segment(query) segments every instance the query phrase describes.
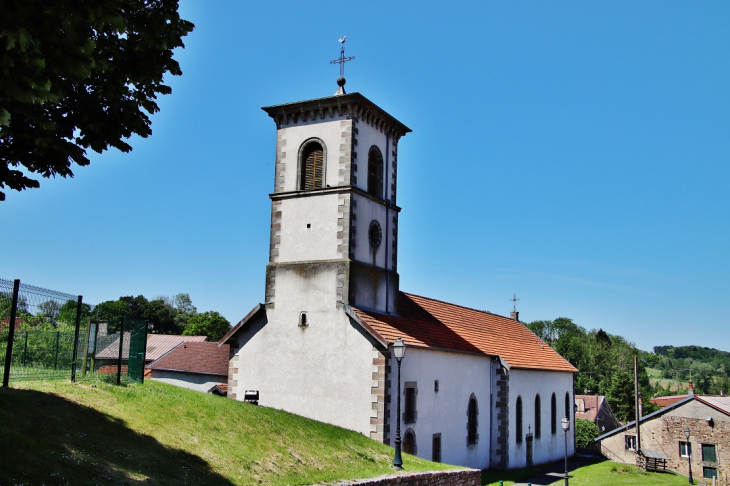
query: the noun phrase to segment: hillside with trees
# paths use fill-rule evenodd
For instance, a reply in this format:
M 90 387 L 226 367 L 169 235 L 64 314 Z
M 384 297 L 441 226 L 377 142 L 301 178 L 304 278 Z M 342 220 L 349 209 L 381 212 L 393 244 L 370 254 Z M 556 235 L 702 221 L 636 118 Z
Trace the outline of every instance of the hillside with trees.
M 678 347 L 665 345 L 666 346 L 655 346 L 652 353 L 647 353 L 642 357 L 649 367 L 659 370 L 661 377 L 670 380 L 685 382 L 692 381 L 695 391 L 702 394 L 720 394 L 730 392 L 730 352 L 710 348 L 691 345 Z M 668 386 L 664 387 L 658 382 L 655 390 L 656 396 L 669 395 L 678 392 Z M 684 388 L 678 391 L 685 392 Z

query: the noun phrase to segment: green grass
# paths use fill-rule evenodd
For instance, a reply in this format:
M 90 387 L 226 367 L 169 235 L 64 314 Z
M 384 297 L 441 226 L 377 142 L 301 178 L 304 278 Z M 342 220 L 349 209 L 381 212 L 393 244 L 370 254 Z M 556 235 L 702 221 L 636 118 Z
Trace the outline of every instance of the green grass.
M 0 484 L 37 484 L 54 485 L 99 484 L 292 485 L 371 477 L 390 473 L 393 449 L 357 433 L 284 412 L 149 381 L 142 385 L 113 386 L 101 381 L 77 383 L 47 381 L 15 383 L 13 388 L 0 390 Z M 403 454 L 405 471 L 445 470 L 454 468 Z
M 570 486 L 593 486 L 597 485 L 608 486 L 658 486 L 687 485 L 688 478 L 670 472 L 666 473 L 645 472 L 635 466 L 626 464 L 621 464 L 608 461 L 602 461 L 581 467 L 570 473 Z M 551 486 L 562 486 L 564 479 L 551 483 Z
M 523 482 L 542 471 L 545 467 L 539 466 L 535 467 L 510 470 L 505 471 L 490 469 L 482 471 L 481 480 L 483 486 L 499 486 L 500 481 L 503 481 L 503 486 L 510 486 L 517 482 Z

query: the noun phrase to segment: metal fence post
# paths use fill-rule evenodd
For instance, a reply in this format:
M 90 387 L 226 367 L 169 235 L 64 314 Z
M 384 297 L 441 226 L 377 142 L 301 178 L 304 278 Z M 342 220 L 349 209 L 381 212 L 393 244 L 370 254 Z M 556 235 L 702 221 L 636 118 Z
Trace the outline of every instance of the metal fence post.
M 10 314 L 7 349 L 6 347 L 5 365 L 3 379 L 3 387 L 9 387 L 9 376 L 11 364 L 15 329 L 15 324 L 17 313 L 18 300 L 20 283 L 20 279 L 15 279 L 14 284 L 11 310 Z
M 72 362 L 71 381 L 74 382 L 76 381 L 76 372 L 78 349 L 78 342 L 80 326 L 81 318 L 82 307 L 82 303 L 83 297 L 79 294 L 77 302 L 77 312 L 75 330 Z
M 117 385 L 121 385 L 121 373 L 123 353 L 124 328 L 125 320 L 125 314 L 123 314 L 122 319 L 120 331 L 119 349 L 118 362 L 117 381 Z
M 57 369 L 58 355 L 59 351 L 60 331 L 57 331 L 55 351 L 54 364 L 54 370 Z
M 25 339 L 23 352 L 22 359 L 22 366 L 24 367 L 26 366 L 26 362 L 27 350 L 29 333 L 30 331 L 29 330 L 25 332 Z

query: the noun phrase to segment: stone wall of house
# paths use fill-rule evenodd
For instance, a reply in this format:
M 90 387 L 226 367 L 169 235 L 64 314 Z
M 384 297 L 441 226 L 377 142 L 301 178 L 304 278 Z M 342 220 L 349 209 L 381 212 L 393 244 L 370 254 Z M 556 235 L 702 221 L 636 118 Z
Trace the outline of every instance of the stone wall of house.
M 692 456 L 691 460 L 693 477 L 697 480 L 703 478 L 704 468 L 710 467 L 716 468 L 718 476 L 717 485 L 730 485 L 730 422 L 726 415 L 696 400 L 640 424 L 641 426 L 641 449 L 663 450 L 669 457 L 666 467 L 684 475 L 689 475 L 689 458 L 680 456 L 680 442 L 687 441 L 684 431 L 688 426 L 691 432 L 689 440 L 691 446 Z M 632 464 L 636 463 L 635 451 L 626 449 L 626 436 L 636 436 L 635 427 L 631 427 L 601 441 L 601 453 L 610 460 Z M 702 461 L 702 444 L 715 444 L 717 462 Z
M 479 486 L 481 483 L 481 472 L 478 470 L 461 470 L 457 471 L 450 471 L 421 473 L 394 475 L 356 482 L 345 482 L 337 483 L 338 485 L 367 486 L 387 486 L 391 485 L 410 486 Z

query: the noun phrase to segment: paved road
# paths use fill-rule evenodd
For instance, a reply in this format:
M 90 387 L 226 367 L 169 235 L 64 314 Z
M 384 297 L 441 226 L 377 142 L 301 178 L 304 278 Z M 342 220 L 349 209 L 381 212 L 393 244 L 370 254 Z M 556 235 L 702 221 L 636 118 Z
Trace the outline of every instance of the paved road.
M 514 486 L 526 486 L 530 484 L 534 486 L 545 486 L 564 479 L 564 461 L 553 464 L 546 469 L 524 482 L 514 483 Z M 596 460 L 594 457 L 586 457 L 576 456 L 569 459 L 568 464 L 569 471 L 573 470 Z

